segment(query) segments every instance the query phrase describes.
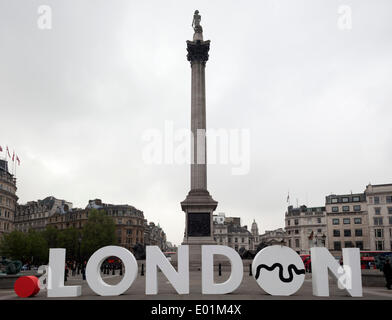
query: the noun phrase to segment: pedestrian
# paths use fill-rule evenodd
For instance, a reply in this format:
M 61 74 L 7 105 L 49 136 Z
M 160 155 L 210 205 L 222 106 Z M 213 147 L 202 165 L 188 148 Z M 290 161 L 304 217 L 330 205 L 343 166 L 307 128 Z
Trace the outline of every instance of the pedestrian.
M 388 259 L 386 259 L 386 260 L 383 267 L 383 271 L 385 278 L 386 282 L 386 286 L 388 290 L 391 290 L 392 280 L 392 268 L 390 263 Z
M 82 279 L 85 280 L 86 280 L 86 261 L 84 261 L 84 263 L 81 268 L 82 268 L 81 273 L 82 271 Z
M 64 281 L 66 282 L 68 277 L 69 269 L 68 271 L 68 266 L 66 264 L 65 269 Z
M 72 265 L 72 276 L 74 277 L 76 274 L 76 262 L 74 261 Z

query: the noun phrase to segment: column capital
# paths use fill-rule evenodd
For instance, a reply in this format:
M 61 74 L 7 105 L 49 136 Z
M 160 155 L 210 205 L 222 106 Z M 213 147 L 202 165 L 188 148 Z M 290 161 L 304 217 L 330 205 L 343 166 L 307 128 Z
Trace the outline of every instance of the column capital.
M 208 61 L 209 55 L 208 53 L 210 48 L 210 40 L 204 41 L 199 40 L 193 41 L 189 41 L 188 39 L 187 44 L 187 49 L 188 53 L 187 56 L 187 60 L 191 62 L 191 64 L 194 62 L 200 62 L 204 64 Z

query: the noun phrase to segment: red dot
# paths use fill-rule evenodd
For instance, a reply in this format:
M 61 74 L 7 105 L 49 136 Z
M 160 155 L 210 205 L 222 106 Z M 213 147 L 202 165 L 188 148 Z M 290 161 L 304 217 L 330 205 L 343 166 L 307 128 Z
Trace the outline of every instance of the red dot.
M 14 290 L 17 295 L 22 298 L 31 297 L 35 295 L 40 291 L 38 278 L 34 276 L 24 276 L 17 279 L 14 284 Z

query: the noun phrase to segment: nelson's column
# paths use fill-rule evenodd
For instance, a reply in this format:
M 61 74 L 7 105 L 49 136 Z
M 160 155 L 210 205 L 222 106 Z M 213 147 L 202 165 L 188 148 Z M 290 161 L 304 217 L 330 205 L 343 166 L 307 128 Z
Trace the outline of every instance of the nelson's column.
M 206 142 L 206 106 L 205 83 L 205 67 L 209 56 L 210 40 L 203 41 L 203 30 L 200 24 L 201 17 L 196 9 L 194 16 L 192 26 L 194 29 L 193 41 L 187 41 L 187 59 L 191 65 L 191 130 L 192 134 L 191 149 L 191 188 L 186 198 L 181 204 L 182 209 L 186 215 L 185 231 L 183 245 L 189 245 L 189 256 L 190 262 L 201 262 L 201 245 L 216 244 L 213 235 L 213 212 L 217 206 L 217 202 L 212 198 L 207 189 Z

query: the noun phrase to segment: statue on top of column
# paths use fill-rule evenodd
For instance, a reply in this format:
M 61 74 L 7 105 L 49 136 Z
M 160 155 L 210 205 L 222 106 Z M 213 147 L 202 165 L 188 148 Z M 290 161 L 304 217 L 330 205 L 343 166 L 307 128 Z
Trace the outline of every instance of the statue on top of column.
M 194 13 L 193 21 L 192 22 L 192 26 L 194 29 L 195 33 L 203 33 L 202 26 L 200 25 L 201 17 L 198 10 L 197 9 Z

